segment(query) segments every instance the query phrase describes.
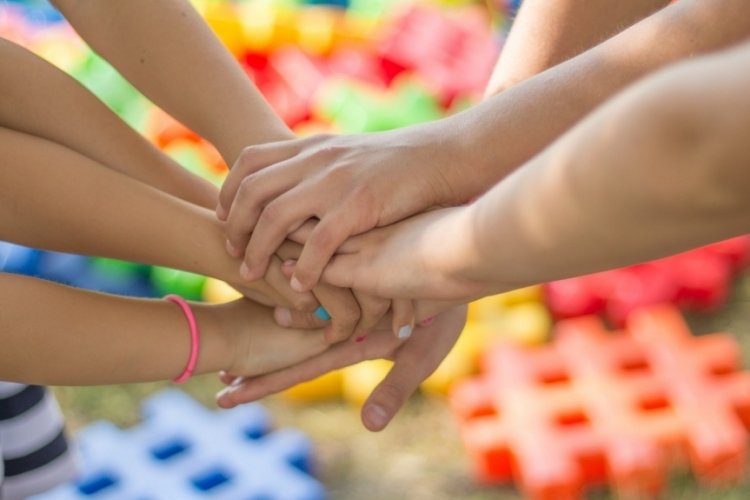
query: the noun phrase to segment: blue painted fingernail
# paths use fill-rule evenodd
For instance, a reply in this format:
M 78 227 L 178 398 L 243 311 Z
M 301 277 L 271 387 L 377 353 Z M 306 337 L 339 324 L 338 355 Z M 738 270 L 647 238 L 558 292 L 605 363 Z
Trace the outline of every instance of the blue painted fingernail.
M 331 319 L 331 317 L 327 310 L 322 306 L 320 306 L 315 310 L 314 315 L 318 318 L 324 321 L 327 321 Z

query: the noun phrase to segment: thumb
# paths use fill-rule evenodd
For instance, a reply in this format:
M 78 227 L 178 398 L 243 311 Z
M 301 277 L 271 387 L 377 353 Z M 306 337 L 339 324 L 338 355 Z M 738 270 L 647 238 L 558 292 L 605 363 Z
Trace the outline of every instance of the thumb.
M 375 432 L 383 430 L 403 406 L 411 395 L 416 391 L 423 380 L 423 372 L 420 366 L 410 363 L 401 363 L 397 360 L 387 375 L 373 391 L 363 406 L 361 416 L 364 426 L 369 430 Z

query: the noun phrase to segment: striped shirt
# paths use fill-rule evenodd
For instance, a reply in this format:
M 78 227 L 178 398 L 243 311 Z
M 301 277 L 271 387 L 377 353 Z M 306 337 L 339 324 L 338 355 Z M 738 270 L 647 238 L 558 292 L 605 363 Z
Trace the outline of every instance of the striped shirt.
M 63 417 L 56 400 L 46 387 L 0 382 L 0 500 L 19 500 L 40 493 L 69 480 L 75 476 L 77 465 L 69 449 L 65 433 Z

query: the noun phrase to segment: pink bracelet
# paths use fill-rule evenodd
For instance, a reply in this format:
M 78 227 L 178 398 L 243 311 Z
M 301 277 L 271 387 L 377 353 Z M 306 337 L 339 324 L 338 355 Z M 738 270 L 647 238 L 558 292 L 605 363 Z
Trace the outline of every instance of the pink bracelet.
M 197 362 L 200 344 L 200 338 L 198 326 L 192 310 L 187 302 L 181 296 L 171 294 L 164 297 L 165 300 L 170 301 L 178 305 L 182 310 L 188 322 L 190 331 L 191 343 L 189 358 L 187 365 L 182 373 L 172 381 L 179 384 L 184 382 L 189 379 L 195 369 Z

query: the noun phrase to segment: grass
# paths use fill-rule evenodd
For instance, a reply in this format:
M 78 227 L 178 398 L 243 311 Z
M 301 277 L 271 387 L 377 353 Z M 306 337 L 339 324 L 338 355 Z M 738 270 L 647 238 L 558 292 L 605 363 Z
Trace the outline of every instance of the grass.
M 384 499 L 435 500 L 461 499 L 472 500 L 508 500 L 521 498 L 512 487 L 480 487 L 473 481 L 469 465 L 459 439 L 456 425 L 444 401 L 425 397 L 415 397 L 386 431 L 377 434 L 369 433 L 360 424 L 358 410 L 344 404 L 298 405 L 279 398 L 268 398 L 264 403 L 271 411 L 278 426 L 295 426 L 306 432 L 315 440 L 320 476 L 334 500 Z M 98 419 L 107 419 L 126 427 L 137 423 L 139 418 L 139 401 L 145 396 L 170 384 L 142 384 L 140 385 L 55 389 L 72 430 Z M 738 283 L 729 306 L 713 316 L 689 316 L 690 323 L 697 333 L 725 330 L 735 333 L 743 348 L 745 366 L 750 367 L 750 278 Z M 750 495 L 750 476 L 742 484 L 724 488 L 711 488 L 700 485 L 687 473 L 674 474 L 663 498 L 675 500 L 746 500 Z M 220 386 L 214 377 L 206 376 L 191 381 L 183 388 L 206 405 L 212 405 L 214 393 Z M 590 494 L 595 499 L 611 499 L 609 492 L 601 491 Z

